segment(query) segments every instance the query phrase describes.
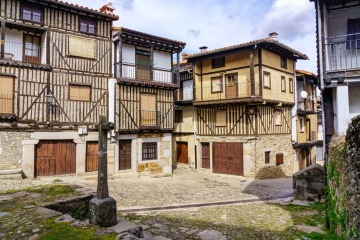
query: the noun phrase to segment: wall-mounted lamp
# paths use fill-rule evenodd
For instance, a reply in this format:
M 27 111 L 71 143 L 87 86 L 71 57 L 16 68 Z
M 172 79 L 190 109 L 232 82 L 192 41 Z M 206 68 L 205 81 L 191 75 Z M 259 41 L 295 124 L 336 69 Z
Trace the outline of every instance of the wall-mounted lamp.
M 89 134 L 88 133 L 87 128 L 85 127 L 79 127 L 78 129 L 78 133 L 80 136 L 85 135 Z
M 53 96 L 50 91 L 46 96 L 46 101 L 47 107 L 50 111 L 53 105 Z

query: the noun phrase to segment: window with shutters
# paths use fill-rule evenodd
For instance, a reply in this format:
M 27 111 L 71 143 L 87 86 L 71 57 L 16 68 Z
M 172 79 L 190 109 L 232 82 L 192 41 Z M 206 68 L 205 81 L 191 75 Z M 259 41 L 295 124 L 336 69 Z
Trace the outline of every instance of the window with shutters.
M 293 93 L 293 89 L 294 87 L 293 82 L 293 78 L 289 78 L 289 92 L 292 93 Z
M 271 151 L 265 151 L 264 162 L 266 164 L 270 164 L 270 155 Z
M 276 165 L 280 165 L 284 163 L 284 157 L 282 153 L 278 153 L 277 155 L 276 153 Z
M 91 99 L 91 85 L 69 84 L 69 100 L 88 101 L 92 100 Z
M 286 92 L 286 80 L 285 76 L 281 76 L 281 90 L 282 92 Z
M 143 161 L 150 160 L 157 160 L 157 142 L 143 142 L 142 145 L 142 159 Z
M 282 114 L 281 110 L 274 110 L 274 121 L 276 126 L 281 126 L 282 124 L 282 119 L 281 114 L 282 116 L 281 112 Z
M 175 123 L 181 123 L 183 120 L 183 114 L 182 116 L 183 111 L 181 110 L 175 110 Z
M 226 127 L 226 111 L 217 111 L 216 114 L 216 127 Z
M 42 23 L 43 21 L 43 8 L 37 4 L 32 3 L 23 1 L 22 3 L 21 1 L 21 19 L 25 21 L 29 21 L 38 23 Z
M 305 121 L 304 117 L 299 117 L 299 129 L 302 134 L 305 130 Z
M 95 59 L 95 45 L 96 41 L 92 39 L 82 38 L 72 36 L 68 36 L 68 54 L 69 56 L 87 58 L 91 59 Z
M 287 58 L 282 56 L 281 57 L 281 68 L 283 68 L 287 69 Z
M 222 92 L 222 77 L 213 77 L 215 78 L 211 78 L 212 90 L 211 88 L 212 93 L 215 93 Z
M 24 34 L 24 38 L 23 53 L 24 51 L 23 58 L 23 62 L 34 63 L 40 63 L 41 45 L 41 41 L 40 36 L 31 35 L 27 34 Z
M 268 72 L 264 71 L 263 74 L 263 87 L 267 89 L 271 89 L 271 77 L 270 72 Z
M 212 61 L 212 66 L 213 70 L 215 68 L 225 67 L 225 57 L 221 57 L 217 58 L 213 58 Z
M 14 81 L 13 77 L 9 76 L 0 76 L 0 113 L 13 113 L 13 106 L 14 102 L 13 98 L 14 86 Z
M 96 20 L 95 18 L 91 18 L 82 16 L 79 16 L 79 31 L 84 33 L 95 34 L 96 30 Z
M 158 113 L 156 106 L 156 95 L 154 94 L 146 94 L 144 93 L 140 95 L 141 100 L 140 105 L 141 111 L 140 109 L 141 126 L 155 126 L 157 125 Z

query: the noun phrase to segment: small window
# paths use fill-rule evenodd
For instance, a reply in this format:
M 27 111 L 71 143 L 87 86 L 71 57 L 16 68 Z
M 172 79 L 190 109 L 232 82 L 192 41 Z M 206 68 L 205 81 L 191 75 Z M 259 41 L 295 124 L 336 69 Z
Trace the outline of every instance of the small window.
M 21 18 L 22 20 L 40 23 L 44 22 L 43 21 L 43 8 L 37 4 L 31 3 L 22 2 L 21 5 Z
M 68 54 L 69 56 L 87 58 L 91 59 L 95 59 L 95 45 L 96 41 L 92 39 L 82 38 L 71 36 L 69 36 L 68 39 Z
M 265 157 L 264 155 L 265 159 L 264 160 L 265 164 L 270 164 L 270 153 L 272 152 L 268 151 L 265 151 Z
M 293 78 L 289 78 L 289 92 L 292 93 L 293 93 L 293 87 L 294 89 L 293 82 Z
M 276 165 L 280 165 L 284 163 L 284 157 L 282 153 L 278 153 L 277 155 L 276 153 Z
M 285 76 L 281 76 L 281 90 L 282 92 L 286 92 L 286 80 Z
M 0 76 L 0 113 L 13 113 L 13 104 L 14 81 L 13 77 L 7 76 Z
M 282 121 L 281 114 L 282 113 L 281 110 L 275 110 L 274 113 L 274 121 L 276 126 L 280 126 L 282 125 Z
M 271 79 L 270 72 L 268 72 L 264 71 L 263 74 L 263 80 L 264 88 L 269 89 L 271 89 Z
M 305 122 L 303 117 L 301 117 L 299 118 L 299 122 L 300 132 L 302 132 L 302 134 L 305 130 Z
M 212 93 L 222 92 L 222 77 L 213 77 L 215 78 L 211 78 L 212 89 Z
M 23 48 L 24 53 L 23 58 L 23 62 L 34 63 L 40 63 L 41 45 L 41 41 L 39 36 L 24 34 L 24 43 Z
M 94 18 L 90 18 L 81 16 L 80 18 L 79 16 L 79 31 L 84 33 L 95 34 L 96 28 L 96 19 Z
M 150 160 L 157 160 L 157 142 L 145 142 L 143 143 L 142 144 L 142 159 L 143 161 Z
M 282 56 L 281 57 L 281 68 L 283 68 L 287 69 L 287 58 Z
M 216 127 L 225 127 L 226 125 L 226 111 L 217 111 L 216 114 Z
M 92 100 L 91 99 L 91 85 L 69 84 L 69 100 L 88 101 Z
M 212 66 L 213 70 L 215 68 L 225 67 L 225 57 L 221 57 L 217 58 L 213 58 L 212 61 Z
M 182 116 L 183 111 L 181 110 L 175 110 L 175 123 L 181 123 L 183 120 L 183 114 Z

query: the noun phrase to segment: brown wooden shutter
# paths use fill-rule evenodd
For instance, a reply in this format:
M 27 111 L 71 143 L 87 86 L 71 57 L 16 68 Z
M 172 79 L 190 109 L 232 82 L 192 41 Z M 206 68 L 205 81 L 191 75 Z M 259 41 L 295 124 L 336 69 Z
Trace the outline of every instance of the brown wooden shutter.
M 13 113 L 13 96 L 14 88 L 13 77 L 5 76 L 0 76 L 0 113 Z
M 217 127 L 221 127 L 226 126 L 226 111 L 217 111 L 216 114 L 216 125 Z
M 282 153 L 278 153 L 280 154 L 276 154 L 276 165 L 279 165 L 284 163 L 283 157 L 284 158 Z
M 69 36 L 69 50 L 68 54 L 71 56 L 82 57 L 86 58 L 95 59 L 95 40 L 91 39 L 82 38 L 71 36 Z
M 70 100 L 71 100 L 90 101 L 91 87 L 92 86 L 83 85 L 79 85 L 71 84 L 70 87 L 70 92 L 69 97 L 70 95 Z
M 153 126 L 156 125 L 156 95 L 152 94 L 141 94 L 141 103 L 140 101 L 141 109 L 141 125 Z

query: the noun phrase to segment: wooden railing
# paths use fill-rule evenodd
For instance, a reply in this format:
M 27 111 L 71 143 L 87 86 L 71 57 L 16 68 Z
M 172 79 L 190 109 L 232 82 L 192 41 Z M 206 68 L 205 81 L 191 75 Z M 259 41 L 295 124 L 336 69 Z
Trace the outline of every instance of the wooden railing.
M 175 78 L 172 76 L 174 75 L 172 70 L 170 69 L 157 68 L 147 64 L 138 64 L 130 63 L 122 62 L 124 63 L 117 62 L 119 63 L 115 63 L 115 77 L 120 78 L 124 78 L 140 80 L 145 81 L 151 81 L 165 83 L 175 83 Z
M 354 37 L 355 36 L 359 38 L 360 34 L 348 34 L 350 35 L 345 35 L 333 37 L 327 39 L 326 49 L 327 53 L 328 69 L 330 71 L 339 71 L 351 69 L 355 69 L 360 68 L 360 39 L 354 40 L 346 40 L 350 37 Z
M 160 125 L 160 111 L 154 111 L 140 110 L 140 123 L 141 127 L 155 127 Z
M 33 49 L 29 50 L 24 49 L 24 47 L 23 43 L 20 43 L 5 41 L 4 48 L 4 54 L 2 59 L 4 60 L 17 61 L 30 63 L 34 63 L 38 64 L 41 63 L 41 46 L 39 45 L 35 45 L 37 46 Z M 0 51 L 0 56 L 2 56 L 1 52 L 1 48 Z
M 249 82 L 240 82 L 231 85 L 223 84 L 220 86 L 212 86 L 209 84 L 203 84 L 203 88 L 197 88 L 195 89 L 196 101 L 222 100 L 223 99 L 244 98 L 251 97 L 251 86 Z M 258 85 L 256 85 L 256 92 L 258 92 Z
M 314 111 L 314 107 L 313 102 L 311 99 L 312 98 L 305 98 L 307 99 L 303 99 L 299 101 L 298 102 L 298 110 L 307 111 Z

